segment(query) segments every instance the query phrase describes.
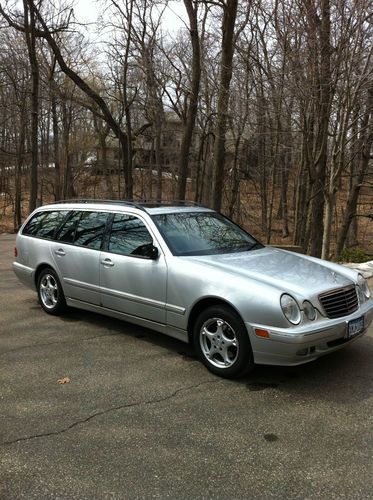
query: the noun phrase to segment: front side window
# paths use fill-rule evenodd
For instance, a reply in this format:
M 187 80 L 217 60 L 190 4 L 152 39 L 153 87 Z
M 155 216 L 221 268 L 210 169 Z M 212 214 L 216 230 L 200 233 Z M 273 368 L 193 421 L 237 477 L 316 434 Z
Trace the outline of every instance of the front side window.
M 231 221 L 218 213 L 210 212 L 201 212 L 197 213 L 185 212 L 179 213 L 171 213 L 154 215 L 153 219 L 174 255 L 207 255 L 240 252 L 252 250 L 256 248 L 262 248 L 263 246 L 249 234 Z
M 113 219 L 108 248 L 109 252 L 122 255 L 137 256 L 147 256 L 150 247 L 153 243 L 152 237 L 143 222 L 138 217 L 134 216 L 116 213 Z
M 108 215 L 106 213 L 94 212 L 83 212 L 76 230 L 74 242 L 75 245 L 82 246 L 98 250 L 101 248 L 101 245 L 106 226 L 107 219 Z
M 26 225 L 22 232 L 22 234 L 41 238 L 52 239 L 58 227 L 68 212 L 69 211 L 64 210 L 59 211 L 51 211 L 39 212 L 35 214 L 32 218 Z

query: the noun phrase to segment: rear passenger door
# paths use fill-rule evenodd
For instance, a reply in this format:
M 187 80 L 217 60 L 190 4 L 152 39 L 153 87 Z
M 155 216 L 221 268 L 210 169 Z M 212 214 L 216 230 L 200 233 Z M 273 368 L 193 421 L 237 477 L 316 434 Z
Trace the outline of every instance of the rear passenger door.
M 106 212 L 82 211 L 72 211 L 69 215 L 58 232 L 55 240 L 51 246 L 52 256 L 58 273 L 62 282 L 66 297 L 77 300 L 98 305 L 100 304 L 99 272 L 99 264 L 100 252 L 106 227 L 108 216 Z
M 146 225 L 145 221 L 136 215 L 120 213 L 116 213 L 113 218 L 105 251 L 101 252 L 100 263 L 100 281 L 102 293 L 102 302 L 104 307 L 125 313 L 132 316 L 163 324 L 167 321 L 165 309 L 166 297 L 167 269 L 164 255 L 158 247 L 159 254 L 156 260 L 146 257 L 146 249 L 153 243 L 157 246 L 151 231 Z

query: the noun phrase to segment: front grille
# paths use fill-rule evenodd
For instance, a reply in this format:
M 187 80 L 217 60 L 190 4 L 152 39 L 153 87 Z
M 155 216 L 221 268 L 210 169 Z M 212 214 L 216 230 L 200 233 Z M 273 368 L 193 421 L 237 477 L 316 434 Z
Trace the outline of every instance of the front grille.
M 326 314 L 330 318 L 337 318 L 345 316 L 350 314 L 357 310 L 358 306 L 358 299 L 355 286 L 350 286 L 345 288 L 334 290 L 330 292 L 320 295 L 319 298 L 321 304 Z

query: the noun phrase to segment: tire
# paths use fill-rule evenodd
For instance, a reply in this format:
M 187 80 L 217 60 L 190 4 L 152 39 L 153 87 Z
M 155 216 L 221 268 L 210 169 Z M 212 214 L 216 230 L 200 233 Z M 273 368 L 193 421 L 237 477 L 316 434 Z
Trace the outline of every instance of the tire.
M 243 322 L 236 312 L 227 306 L 221 305 L 216 305 L 208 308 L 199 315 L 195 323 L 193 331 L 193 340 L 195 349 L 202 363 L 213 373 L 225 378 L 237 378 L 244 375 L 254 367 L 253 356 L 248 333 Z
M 55 271 L 50 268 L 44 268 L 38 276 L 37 285 L 37 290 L 39 302 L 44 311 L 52 315 L 59 315 L 66 311 L 66 302 L 60 281 Z

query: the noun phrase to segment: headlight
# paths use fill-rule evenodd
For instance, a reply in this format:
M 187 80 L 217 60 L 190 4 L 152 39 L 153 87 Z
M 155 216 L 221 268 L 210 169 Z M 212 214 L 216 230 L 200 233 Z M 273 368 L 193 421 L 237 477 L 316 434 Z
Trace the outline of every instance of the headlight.
M 316 317 L 316 311 L 313 305 L 308 301 L 304 301 L 303 304 L 303 308 L 305 315 L 310 321 L 314 321 Z
M 359 274 L 358 277 L 358 285 L 361 290 L 366 298 L 367 299 L 369 299 L 371 295 L 371 293 L 368 285 L 367 282 L 362 275 Z
M 283 313 L 289 322 L 294 324 L 298 324 L 301 318 L 301 314 L 300 309 L 295 299 L 289 295 L 283 294 L 281 297 L 280 302 Z

